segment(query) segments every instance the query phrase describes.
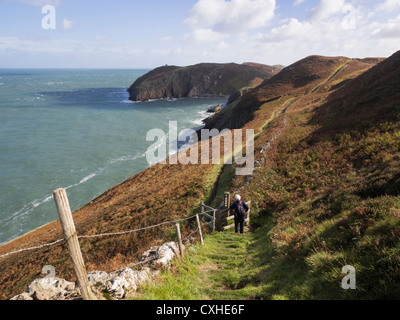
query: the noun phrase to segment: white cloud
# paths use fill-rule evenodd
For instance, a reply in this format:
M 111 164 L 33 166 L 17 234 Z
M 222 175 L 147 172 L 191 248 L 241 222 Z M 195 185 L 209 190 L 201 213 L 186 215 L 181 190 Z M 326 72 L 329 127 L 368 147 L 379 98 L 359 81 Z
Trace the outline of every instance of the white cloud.
M 276 6 L 276 0 L 233 0 L 229 1 L 223 0 L 199 0 L 191 10 L 188 18 L 184 21 L 195 29 L 212 29 L 221 32 L 227 32 L 247 30 L 253 29 L 266 26 L 273 19 Z
M 319 21 L 328 19 L 337 14 L 342 12 L 344 9 L 346 5 L 346 0 L 321 0 L 319 5 L 311 10 L 310 12 L 309 19 L 311 21 Z
M 14 1 L 38 7 L 42 7 L 46 5 L 52 5 L 56 7 L 60 5 L 61 4 L 61 0 L 14 0 Z M 11 1 L 13 0 L 8 0 Z
M 377 28 L 371 33 L 371 37 L 377 39 L 389 39 L 400 38 L 400 14 L 398 17 L 394 19 L 390 19 L 388 22 L 381 25 Z
M 198 29 L 184 36 L 184 40 L 187 40 L 197 42 L 215 42 L 220 41 L 230 36 L 228 35 L 219 33 L 210 29 Z
M 171 36 L 165 36 L 161 38 L 160 41 L 163 42 L 169 42 L 173 40 L 173 37 Z
M 293 5 L 293 6 L 297 6 L 301 4 L 307 0 L 296 0 Z
M 95 37 L 96 40 L 99 41 L 107 39 L 109 36 L 106 34 L 102 35 L 100 35 Z
M 63 29 L 65 30 L 69 30 L 73 28 L 74 26 L 74 22 L 70 20 L 66 19 L 64 19 L 63 22 Z
M 384 3 L 379 5 L 378 10 L 383 11 L 385 11 L 390 12 L 390 11 L 399 7 L 400 7 L 400 1 L 398 0 L 386 0 Z
M 307 37 L 310 35 L 316 36 L 312 31 L 312 27 L 310 23 L 306 22 L 300 22 L 299 20 L 292 18 L 289 23 L 273 29 L 267 34 L 263 36 L 259 37 L 260 40 L 270 42 L 278 42 L 290 39 L 299 39 Z

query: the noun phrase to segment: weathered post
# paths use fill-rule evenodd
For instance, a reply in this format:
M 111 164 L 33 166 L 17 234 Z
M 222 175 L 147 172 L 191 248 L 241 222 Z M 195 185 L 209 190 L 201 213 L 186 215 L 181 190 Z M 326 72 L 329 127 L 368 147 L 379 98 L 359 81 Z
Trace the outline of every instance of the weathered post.
M 213 212 L 213 222 L 212 231 L 215 232 L 216 228 L 216 209 L 214 209 Z
M 225 192 L 224 195 L 224 206 L 225 208 L 229 208 L 231 204 L 231 197 L 229 192 Z
M 180 229 L 180 227 L 179 223 L 176 223 L 177 234 L 178 238 L 178 242 L 180 253 L 183 258 L 184 255 L 184 251 L 182 241 Z
M 74 271 L 77 278 L 78 285 L 82 296 L 83 300 L 95 300 L 95 297 L 91 290 L 90 286 L 88 284 L 88 278 L 81 251 L 72 215 L 66 191 L 65 189 L 56 189 L 53 194 L 59 216 L 65 239 L 67 243 L 69 253 L 72 260 Z
M 203 237 L 201 227 L 200 221 L 199 214 L 196 214 L 196 218 L 199 231 L 200 238 L 201 244 L 202 245 L 204 245 Z
M 247 226 L 250 226 L 250 222 L 251 206 L 251 201 L 250 201 L 246 203 L 248 205 L 249 209 L 248 214 L 247 212 L 247 216 L 246 223 L 247 221 Z

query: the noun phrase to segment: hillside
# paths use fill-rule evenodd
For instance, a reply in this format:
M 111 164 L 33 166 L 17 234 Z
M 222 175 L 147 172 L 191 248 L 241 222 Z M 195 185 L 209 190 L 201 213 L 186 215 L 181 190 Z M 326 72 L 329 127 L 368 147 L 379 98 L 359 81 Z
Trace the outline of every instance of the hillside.
M 313 90 L 322 82 L 340 70 L 341 78 L 346 74 L 350 74 L 359 70 L 363 70 L 376 64 L 379 60 L 375 59 L 357 60 L 344 57 L 333 57 L 311 56 L 303 59 L 287 67 L 272 78 L 264 80 L 264 82 L 239 99 L 231 99 L 229 105 L 219 114 L 206 122 L 206 128 L 217 128 L 221 130 L 224 128 L 238 129 L 254 118 L 254 112 L 258 110 L 264 103 L 277 100 L 284 96 L 291 94 L 303 94 Z
M 128 230 L 187 216 L 196 211 L 201 200 L 218 205 L 220 199 L 213 199 L 221 190 L 240 191 L 244 199 L 252 200 L 252 233 L 246 237 L 246 245 L 240 247 L 248 257 L 241 277 L 236 278 L 238 265 L 225 266 L 203 265 L 206 261 L 193 255 L 182 262 L 198 273 L 222 270 L 231 277 L 207 279 L 219 282 L 224 289 L 230 291 L 229 297 L 244 299 L 352 299 L 399 299 L 400 250 L 400 151 L 399 147 L 400 125 L 400 51 L 387 59 L 350 59 L 343 57 L 308 57 L 286 68 L 280 73 L 245 93 L 212 119 L 214 128 L 253 128 L 256 132 L 256 171 L 251 177 L 233 177 L 230 166 L 216 165 L 156 165 L 113 188 L 73 214 L 79 234 L 92 234 Z M 176 237 L 172 229 L 162 228 L 119 237 L 82 240 L 81 245 L 88 270 L 113 271 L 137 260 L 141 253 L 151 246 Z M 24 290 L 31 280 L 40 276 L 41 268 L 49 264 L 55 266 L 58 275 L 71 281 L 74 277 L 65 244 L 56 247 L 13 255 L 0 260 L 0 286 L 1 298 L 8 298 Z M 53 241 L 63 238 L 57 221 L 0 247 L 0 254 Z M 342 267 L 349 264 L 357 269 L 357 290 L 344 291 L 340 288 Z M 189 288 L 199 287 L 195 296 L 196 300 L 203 284 L 192 278 Z M 189 276 L 185 266 L 185 272 L 177 268 L 173 278 Z M 221 235 L 210 238 L 211 248 L 217 248 Z M 201 298 L 211 298 L 208 290 Z M 191 225 L 185 225 L 186 235 Z M 186 283 L 183 279 L 174 285 Z
M 264 268 L 262 274 L 273 282 L 278 280 L 279 268 L 286 268 L 297 271 L 284 273 L 286 280 L 267 289 L 270 298 L 274 293 L 292 299 L 313 299 L 324 298 L 347 299 L 398 299 L 400 243 L 400 197 L 399 163 L 400 155 L 399 143 L 400 113 L 400 51 L 384 61 L 375 59 L 355 60 L 334 77 L 330 76 L 317 87 L 311 86 L 301 94 L 293 92 L 282 97 L 277 104 L 287 108 L 285 114 L 281 114 L 259 134 L 256 150 L 260 150 L 279 129 L 281 134 L 268 151 L 257 155 L 255 159 L 264 159 L 264 165 L 260 166 L 247 189 L 247 196 L 257 203 L 259 210 L 259 225 L 269 246 L 263 249 L 270 255 L 264 265 L 270 264 L 271 269 Z M 353 265 L 357 272 L 357 290 L 343 291 L 340 286 L 342 277 L 341 270 L 344 265 Z M 276 108 L 276 102 L 269 102 L 262 105 L 254 115 L 256 119 L 246 125 L 252 125 L 267 107 Z M 364 63 L 374 67 L 363 70 Z M 356 65 L 362 68 L 357 70 Z
M 74 213 L 74 220 L 78 235 L 89 235 L 132 230 L 186 217 L 198 207 L 201 199 L 207 199 L 212 192 L 216 173 L 212 165 L 190 166 L 168 165 L 156 165 L 134 176 L 121 184 L 116 186 Z M 152 246 L 159 245 L 170 239 L 175 240 L 174 226 L 166 225 L 158 228 L 116 237 L 106 237 L 81 240 L 81 248 L 88 272 L 99 270 L 109 272 L 117 270 L 133 263 L 138 262 L 142 254 Z M 37 250 L 24 252 L 0 259 L 0 299 L 8 299 L 24 291 L 30 282 L 37 278 L 41 277 L 41 270 L 46 265 L 54 266 L 59 277 L 75 281 L 74 273 L 66 245 L 64 242 L 56 246 Z M 53 242 L 59 239 L 64 239 L 59 221 L 56 221 L 23 236 L 0 247 L 0 254 Z M 184 225 L 182 232 L 191 225 Z
M 257 129 L 258 118 L 270 115 L 269 120 L 259 133 L 256 142 L 258 169 L 240 194 L 246 199 L 251 199 L 253 204 L 252 231 L 239 241 L 234 241 L 233 235 L 217 234 L 208 237 L 205 246 L 199 248 L 187 259 L 177 263 L 172 275 L 166 273 L 159 284 L 145 287 L 136 298 L 195 299 L 253 299 L 257 300 L 280 299 L 399 299 L 400 263 L 400 150 L 399 146 L 400 126 L 400 52 L 385 60 L 375 59 L 353 60 L 345 69 L 332 67 L 333 72 L 318 83 L 285 92 L 283 87 L 263 86 L 243 96 L 240 101 L 254 101 L 260 108 L 252 113 L 253 120 L 244 126 Z M 353 265 L 357 273 L 356 290 L 341 289 L 342 269 L 345 265 Z M 232 182 L 231 191 L 235 191 L 245 182 L 243 178 L 235 177 Z M 272 95 L 261 95 L 273 91 L 279 91 L 280 99 L 264 102 Z
M 144 101 L 154 99 L 172 98 L 193 97 L 209 97 L 228 96 L 237 90 L 247 85 L 252 81 L 256 79 L 268 79 L 280 71 L 279 67 L 273 67 L 254 63 L 236 64 L 232 63 L 228 64 L 204 63 L 186 67 L 168 66 L 158 67 L 136 80 L 128 90 L 131 100 L 136 101 Z

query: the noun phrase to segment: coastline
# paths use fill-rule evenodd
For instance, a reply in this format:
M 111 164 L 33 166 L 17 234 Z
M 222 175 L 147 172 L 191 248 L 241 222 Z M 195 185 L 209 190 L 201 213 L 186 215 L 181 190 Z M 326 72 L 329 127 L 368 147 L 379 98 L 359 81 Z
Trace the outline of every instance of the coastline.
M 58 218 L 57 220 L 50 221 L 44 224 L 26 232 L 20 235 L 13 239 L 8 240 L 0 244 L 0 249 L 9 246 L 13 247 L 13 243 L 19 242 L 25 238 L 46 228 L 58 222 Z M 88 205 L 95 200 L 116 187 L 128 181 L 131 178 L 129 177 L 116 185 L 109 188 L 83 205 L 79 208 L 74 211 L 73 214 Z M 190 140 L 183 143 L 178 141 L 178 149 L 177 151 L 167 155 L 167 159 L 171 156 L 185 149 L 190 146 L 193 138 L 190 138 Z M 189 129 L 193 129 L 196 133 L 200 133 L 202 128 L 204 128 L 204 125 L 199 125 L 199 122 L 196 126 L 196 123 L 200 121 L 199 118 L 193 118 L 193 127 Z M 202 123 L 216 114 L 214 113 L 209 116 L 210 117 L 202 118 L 201 121 Z M 167 100 L 172 102 L 178 100 L 189 99 L 193 98 L 177 98 L 173 100 Z M 134 175 L 142 173 L 149 168 L 144 168 L 144 169 L 134 174 Z M 206 98 L 211 98 L 209 97 L 194 97 L 199 99 Z M 139 101 L 135 102 L 131 101 L 131 103 L 143 103 Z M 53 196 L 51 196 L 51 201 L 53 200 Z M 158 99 L 161 100 L 163 101 L 167 99 Z M 221 98 L 219 97 L 213 97 L 216 98 Z M 207 109 L 203 110 L 206 111 Z
M 208 94 L 210 95 L 205 94 L 205 95 L 188 96 L 180 97 L 166 97 L 153 99 L 139 100 L 135 100 L 131 99 L 131 96 L 127 99 L 133 103 L 149 102 L 160 101 L 175 101 L 181 99 L 187 99 L 185 98 L 196 99 L 216 98 L 220 98 L 229 99 L 230 95 L 218 95 Z

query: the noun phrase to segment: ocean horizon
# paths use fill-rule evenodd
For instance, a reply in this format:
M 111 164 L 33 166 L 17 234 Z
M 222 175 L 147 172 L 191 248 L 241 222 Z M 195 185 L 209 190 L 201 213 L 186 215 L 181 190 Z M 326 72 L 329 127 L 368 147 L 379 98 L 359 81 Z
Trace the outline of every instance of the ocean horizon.
M 0 72 L 0 244 L 3 244 L 48 223 L 58 219 L 52 193 L 56 188 L 66 188 L 72 211 L 75 211 L 116 185 L 149 167 L 145 153 L 154 142 L 145 140 L 147 132 L 152 129 L 161 129 L 168 133 L 170 121 L 178 121 L 178 132 L 183 129 L 197 129 L 202 126 L 202 120 L 208 116 L 207 108 L 226 102 L 227 98 L 189 98 L 140 102 L 131 102 L 127 90 L 134 81 L 151 69 L 62 69 L 2 68 Z

